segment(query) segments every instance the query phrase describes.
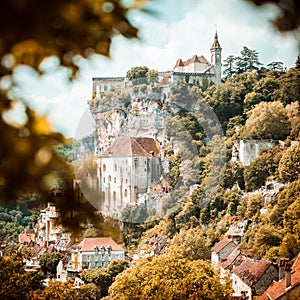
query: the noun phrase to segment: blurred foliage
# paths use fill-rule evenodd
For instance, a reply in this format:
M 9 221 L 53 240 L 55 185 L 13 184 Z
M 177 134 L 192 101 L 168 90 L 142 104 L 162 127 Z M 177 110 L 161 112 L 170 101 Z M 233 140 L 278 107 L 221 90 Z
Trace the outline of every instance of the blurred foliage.
M 34 111 L 28 107 L 25 100 L 16 96 L 14 92 L 15 85 L 13 76 L 17 66 L 26 65 L 43 75 L 41 64 L 47 58 L 53 56 L 58 58 L 60 66 L 68 68 L 70 79 L 76 78 L 79 70 L 78 63 L 78 57 L 89 58 L 94 54 L 109 55 L 112 36 L 120 34 L 128 38 L 137 38 L 138 31 L 127 18 L 127 13 L 133 9 L 141 9 L 145 1 L 138 0 L 125 7 L 123 1 L 87 0 L 38 1 L 30 0 L 20 2 L 15 0 L 10 1 L 5 0 L 1 2 L 0 35 L 0 152 L 0 203 L 13 202 L 20 193 L 37 192 L 45 195 L 44 202 L 48 200 L 48 190 L 61 179 L 64 191 L 63 196 L 57 206 L 64 209 L 62 216 L 62 221 L 69 218 L 67 222 L 70 227 L 77 227 L 89 221 L 93 215 L 93 210 L 81 201 L 75 202 L 71 182 L 74 177 L 72 169 L 65 161 L 66 156 L 70 161 L 70 153 L 66 146 L 57 146 L 67 142 L 62 134 L 53 132 L 45 116 L 40 116 Z M 16 107 L 22 108 L 24 117 L 20 120 L 9 117 Z M 52 149 L 56 146 L 56 152 Z
M 280 13 L 272 21 L 275 28 L 282 32 L 286 32 L 291 31 L 295 33 L 299 38 L 300 18 L 300 5 L 298 0 L 285 1 L 273 0 L 245 0 L 252 3 L 258 6 L 260 6 L 271 3 L 277 7 Z

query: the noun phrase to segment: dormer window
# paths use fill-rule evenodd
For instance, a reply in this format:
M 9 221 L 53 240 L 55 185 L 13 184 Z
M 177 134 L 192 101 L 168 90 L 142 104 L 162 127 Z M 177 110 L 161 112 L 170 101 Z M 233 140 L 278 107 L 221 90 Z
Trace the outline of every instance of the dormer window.
M 101 254 L 104 255 L 105 251 L 105 247 L 103 245 L 101 248 Z
M 109 256 L 110 255 L 112 250 L 112 247 L 110 246 L 109 245 L 107 249 L 108 251 Z

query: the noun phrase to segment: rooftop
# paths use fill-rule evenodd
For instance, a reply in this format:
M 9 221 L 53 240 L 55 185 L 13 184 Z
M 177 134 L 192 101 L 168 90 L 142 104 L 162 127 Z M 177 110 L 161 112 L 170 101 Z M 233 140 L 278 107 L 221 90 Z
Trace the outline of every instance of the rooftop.
M 96 246 L 100 249 L 102 248 L 100 247 L 108 248 L 109 246 L 111 247 L 113 251 L 120 251 L 124 250 L 121 246 L 116 243 L 112 238 L 86 238 L 78 245 L 80 249 L 81 248 L 82 251 L 94 251 Z

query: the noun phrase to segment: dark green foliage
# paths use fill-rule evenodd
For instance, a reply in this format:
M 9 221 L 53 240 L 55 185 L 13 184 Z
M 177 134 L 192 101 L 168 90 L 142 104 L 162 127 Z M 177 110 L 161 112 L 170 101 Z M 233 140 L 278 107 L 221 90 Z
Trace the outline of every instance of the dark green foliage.
M 16 242 L 18 239 L 18 234 L 19 234 L 26 229 L 34 228 L 35 225 L 40 212 L 38 208 L 43 208 L 40 198 L 37 194 L 29 194 L 21 197 L 13 204 L 2 206 L 0 206 L 0 240 L 3 240 L 8 237 L 12 237 Z
M 57 252 L 53 252 L 51 253 L 45 254 L 40 257 L 39 263 L 41 267 L 41 268 L 45 275 L 50 274 L 53 276 L 56 276 L 56 269 L 59 262 L 64 256 L 62 253 Z

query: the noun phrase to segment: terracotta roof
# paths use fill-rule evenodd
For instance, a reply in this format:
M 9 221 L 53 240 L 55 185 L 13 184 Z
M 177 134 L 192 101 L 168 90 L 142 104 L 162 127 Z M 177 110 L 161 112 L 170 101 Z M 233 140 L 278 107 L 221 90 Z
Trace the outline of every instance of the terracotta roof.
M 184 66 L 184 64 L 182 60 L 183 59 L 177 59 L 175 66 L 176 67 L 180 66 Z
M 82 251 L 94 251 L 96 246 L 100 249 L 103 245 L 106 249 L 109 246 L 111 246 L 112 250 L 115 251 L 119 251 L 124 250 L 121 246 L 116 243 L 112 238 L 85 238 L 79 245 Z
M 206 58 L 202 55 L 200 56 L 198 56 L 199 61 L 202 63 L 204 63 L 208 64 L 208 62 Z
M 20 235 L 19 233 L 19 243 L 23 244 L 26 243 L 30 243 L 30 241 L 36 242 L 35 241 L 35 233 L 30 231 L 31 232 L 24 233 L 23 231 Z
M 244 260 L 246 257 L 246 256 L 242 251 L 241 249 L 235 248 L 232 253 L 230 253 L 228 257 L 221 263 L 222 268 L 231 270 L 235 267 L 239 266 Z
M 226 238 L 222 239 L 221 241 L 214 245 L 214 247 L 212 249 L 213 252 L 218 253 L 227 246 L 232 243 L 234 243 L 235 244 L 232 239 Z
M 270 298 L 275 300 L 282 296 L 288 291 L 300 285 L 300 253 L 299 253 L 297 258 L 292 267 L 291 276 L 291 284 L 290 288 L 286 289 L 286 283 L 285 278 L 277 282 L 275 282 L 270 286 L 266 290 L 263 295 L 258 298 L 260 300 L 269 300 Z
M 254 261 L 250 259 L 246 258 L 245 259 L 240 265 L 233 269 L 233 271 L 243 282 L 249 286 L 251 286 L 257 282 L 271 265 L 271 262 L 268 261 L 264 259 L 262 259 L 258 261 Z
M 155 156 L 158 156 L 160 151 L 158 146 L 154 140 L 153 138 L 143 138 L 123 137 L 119 137 L 104 151 L 103 155 L 127 156 L 152 156 L 152 152 Z

